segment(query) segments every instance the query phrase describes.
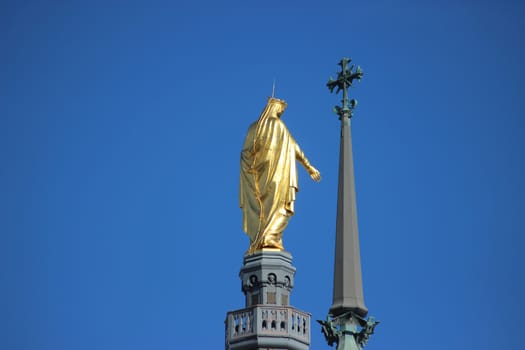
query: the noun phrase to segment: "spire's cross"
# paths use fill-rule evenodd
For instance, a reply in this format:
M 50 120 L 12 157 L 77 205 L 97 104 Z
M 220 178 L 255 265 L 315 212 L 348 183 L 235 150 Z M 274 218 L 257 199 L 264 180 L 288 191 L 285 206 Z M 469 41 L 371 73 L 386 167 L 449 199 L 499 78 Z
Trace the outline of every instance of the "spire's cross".
M 354 80 L 360 81 L 363 75 L 362 69 L 358 66 L 351 65 L 350 68 L 346 68 L 351 61 L 351 58 L 344 58 L 338 63 L 341 67 L 341 72 L 338 73 L 337 80 L 335 80 L 331 77 L 327 84 L 326 84 L 331 93 L 337 87 L 336 93 L 339 93 L 340 90 L 344 90 L 343 91 L 342 107 L 335 106 L 333 111 L 341 117 L 346 114 L 350 118 L 352 117 L 352 113 L 357 104 L 357 100 L 354 99 L 350 100 L 348 98 L 348 88 L 352 86 Z

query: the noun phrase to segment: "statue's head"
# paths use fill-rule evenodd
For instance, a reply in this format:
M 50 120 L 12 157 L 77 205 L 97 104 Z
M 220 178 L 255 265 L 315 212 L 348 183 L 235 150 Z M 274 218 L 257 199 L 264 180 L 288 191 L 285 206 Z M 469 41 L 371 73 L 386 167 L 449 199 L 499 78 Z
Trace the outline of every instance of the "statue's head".
M 259 118 L 259 122 L 267 119 L 268 118 L 280 118 L 287 106 L 286 102 L 283 100 L 278 99 L 273 97 L 268 97 L 268 101 L 267 104 L 261 114 Z
M 287 103 L 283 100 L 278 99 L 273 97 L 268 97 L 268 102 L 266 108 L 268 110 L 268 114 L 271 116 L 275 116 L 279 118 L 281 117 L 287 106 Z

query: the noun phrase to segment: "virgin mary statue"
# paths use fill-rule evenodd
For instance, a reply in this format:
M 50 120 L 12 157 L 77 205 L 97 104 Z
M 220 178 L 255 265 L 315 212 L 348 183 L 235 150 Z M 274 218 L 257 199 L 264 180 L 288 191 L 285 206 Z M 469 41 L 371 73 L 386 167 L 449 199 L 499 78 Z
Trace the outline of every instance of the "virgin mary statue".
M 249 127 L 241 153 L 240 170 L 240 204 L 243 214 L 243 229 L 250 238 L 250 245 L 247 255 L 266 248 L 284 250 L 282 242 L 282 234 L 294 212 L 294 205 L 295 197 L 298 187 L 296 160 L 304 166 L 314 181 L 319 182 L 321 178 L 319 171 L 311 165 L 283 122 L 281 117 L 287 105 L 285 101 L 270 97 L 258 120 Z

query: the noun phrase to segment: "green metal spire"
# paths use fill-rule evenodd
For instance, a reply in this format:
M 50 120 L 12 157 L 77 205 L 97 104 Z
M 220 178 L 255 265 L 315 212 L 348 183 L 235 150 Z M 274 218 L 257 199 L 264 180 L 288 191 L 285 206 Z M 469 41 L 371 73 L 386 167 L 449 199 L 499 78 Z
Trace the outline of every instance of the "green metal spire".
M 368 311 L 364 303 L 361 272 L 361 268 L 354 175 L 350 119 L 357 104 L 357 100 L 348 98 L 348 88 L 352 86 L 354 80 L 360 80 L 364 73 L 358 65 L 354 70 L 354 64 L 348 68 L 349 58 L 343 58 L 340 62 L 341 69 L 336 80 L 332 78 L 328 81 L 327 86 L 331 92 L 337 87 L 336 93 L 343 91 L 342 107 L 338 106 L 334 107 L 334 112 L 338 114 L 341 121 L 341 129 L 338 194 L 336 228 L 336 238 L 334 272 L 333 302 L 328 315 L 326 321 L 318 321 L 322 326 L 322 330 L 329 345 L 337 344 L 337 350 L 360 350 L 366 343 L 378 322 L 372 317 L 365 319 Z

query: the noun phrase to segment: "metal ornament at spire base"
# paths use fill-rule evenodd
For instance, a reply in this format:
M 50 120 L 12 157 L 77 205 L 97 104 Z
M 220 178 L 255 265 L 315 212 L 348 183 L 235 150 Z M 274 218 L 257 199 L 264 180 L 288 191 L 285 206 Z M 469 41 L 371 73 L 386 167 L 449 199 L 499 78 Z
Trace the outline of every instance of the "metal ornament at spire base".
M 317 322 L 322 326 L 322 332 L 330 347 L 335 343 L 337 344 L 337 349 L 354 350 L 362 349 L 367 343 L 369 338 L 374 332 L 375 328 L 380 322 L 376 321 L 374 317 L 370 317 L 366 319 L 351 311 L 348 312 L 337 317 L 333 317 L 330 313 L 325 321 L 318 320 Z
M 352 86 L 354 80 L 359 81 L 363 75 L 362 69 L 353 65 L 347 68 L 352 59 L 344 58 L 339 62 L 342 71 L 338 73 L 337 79 L 330 78 L 326 86 L 332 91 L 337 88 L 336 94 L 343 90 L 342 106 L 334 106 L 334 112 L 339 115 L 341 122 L 338 196 L 337 211 L 333 302 L 326 320 L 318 321 L 322 327 L 322 331 L 329 345 L 337 344 L 337 350 L 361 350 L 365 345 L 379 322 L 372 317 L 365 319 L 368 313 L 364 301 L 362 283 L 358 227 L 351 136 L 350 119 L 357 104 L 357 100 L 348 98 L 348 88 Z

